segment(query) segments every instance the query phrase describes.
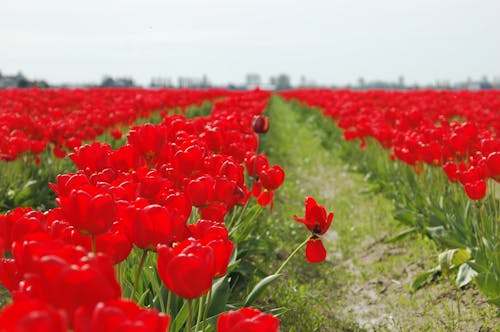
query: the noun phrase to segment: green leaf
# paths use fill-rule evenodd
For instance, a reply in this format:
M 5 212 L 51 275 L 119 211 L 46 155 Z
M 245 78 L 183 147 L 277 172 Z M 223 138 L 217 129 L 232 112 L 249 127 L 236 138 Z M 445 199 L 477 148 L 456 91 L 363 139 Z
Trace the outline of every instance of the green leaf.
M 490 252 L 493 252 L 494 251 L 494 247 L 487 239 L 483 237 L 482 240 L 483 243 Z
M 486 274 L 481 273 L 476 276 L 476 282 L 479 288 L 487 297 L 491 298 L 495 298 L 500 296 L 500 280 L 497 279 L 493 274 L 489 273 L 484 273 Z
M 231 266 L 232 267 L 238 263 L 238 259 L 237 261 L 238 255 L 238 248 L 237 243 L 235 243 L 233 249 L 232 253 L 231 254 L 230 259 L 228 263 L 228 270 Z
M 20 191 L 16 194 L 15 195 L 14 200 L 14 204 L 17 206 L 23 206 L 30 197 L 33 196 L 34 190 L 34 185 L 38 182 L 34 180 L 29 180 L 31 181 L 26 182 Z
M 430 276 L 434 275 L 439 272 L 439 268 L 436 268 L 422 273 L 415 278 L 410 287 L 411 287 L 411 291 L 414 292 L 422 287 Z
M 470 260 L 472 257 L 470 251 L 466 249 L 454 249 L 451 258 L 451 264 L 458 266 L 459 266 Z
M 417 230 L 416 226 L 411 228 L 407 229 L 392 237 L 384 241 L 386 243 L 393 243 L 398 241 L 416 232 Z
M 498 298 L 488 299 L 488 301 L 487 302 L 496 306 L 500 308 L 500 297 L 496 297 Z
M 457 274 L 456 283 L 460 288 L 465 286 L 465 285 L 469 284 L 478 273 L 467 264 L 461 264 Z
M 278 307 L 280 308 L 276 308 L 269 310 L 269 314 L 270 313 L 273 315 L 278 317 L 282 315 L 286 312 L 288 311 L 288 309 L 284 307 Z
M 247 297 L 244 303 L 245 308 L 246 307 L 252 305 L 259 296 L 272 282 L 278 278 L 281 274 L 272 274 L 274 275 L 270 275 L 263 279 L 259 281 Z
M 188 317 L 188 302 L 183 300 L 183 304 L 181 308 L 173 320 L 170 330 L 172 332 L 178 332 L 186 322 Z
M 411 211 L 405 210 L 398 210 L 393 213 L 394 219 L 395 219 L 404 223 L 408 225 L 412 226 L 416 225 L 415 217 L 413 213 Z
M 477 272 L 480 273 L 486 273 L 488 271 L 487 267 L 485 267 L 479 264 L 474 261 L 468 261 L 467 264 L 468 265 Z
M 209 304 L 209 308 L 208 315 L 212 316 L 216 315 L 224 311 L 230 294 L 230 287 L 227 276 L 216 281 L 212 287 L 212 291 L 211 300 Z
M 442 226 L 436 226 L 434 227 L 426 227 L 427 235 L 432 238 L 434 239 L 443 237 L 446 233 L 445 228 Z

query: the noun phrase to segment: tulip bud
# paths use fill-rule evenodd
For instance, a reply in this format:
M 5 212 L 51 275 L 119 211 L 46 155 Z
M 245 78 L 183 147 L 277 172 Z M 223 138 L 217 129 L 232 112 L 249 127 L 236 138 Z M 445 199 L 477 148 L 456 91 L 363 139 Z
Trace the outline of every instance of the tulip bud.
M 252 124 L 254 132 L 258 133 L 258 134 L 262 133 L 266 133 L 269 129 L 269 118 L 265 116 L 261 115 L 254 116 Z

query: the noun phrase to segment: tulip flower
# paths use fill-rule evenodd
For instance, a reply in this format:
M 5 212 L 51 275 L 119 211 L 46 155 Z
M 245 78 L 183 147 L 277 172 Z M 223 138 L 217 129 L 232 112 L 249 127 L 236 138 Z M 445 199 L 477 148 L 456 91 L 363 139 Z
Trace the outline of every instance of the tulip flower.
M 306 197 L 305 202 L 305 217 L 301 218 L 295 215 L 293 219 L 305 225 L 312 234 L 308 240 L 306 246 L 306 259 L 311 263 L 318 263 L 324 261 L 326 258 L 326 251 L 319 235 L 324 235 L 330 226 L 334 216 L 334 212 L 327 213 L 325 208 L 317 203 L 312 197 Z
M 213 279 L 216 273 L 216 265 L 215 256 L 213 250 L 210 246 L 201 244 L 200 240 L 186 239 L 172 248 L 165 245 L 159 245 L 157 249 L 158 255 L 158 271 L 161 279 L 169 291 L 185 299 L 193 299 L 205 295 L 211 288 Z
M 158 244 L 168 244 L 172 241 L 175 229 L 175 225 L 174 216 L 164 207 L 160 205 L 154 204 L 143 207 L 137 207 L 131 206 L 124 211 L 123 215 L 123 219 L 127 235 L 132 243 L 138 247 L 145 250 L 155 250 Z
M 89 234 L 94 236 L 102 234 L 110 230 L 112 224 L 115 220 L 116 214 L 116 206 L 113 197 L 105 191 L 99 188 L 89 185 L 71 190 L 67 198 L 61 196 L 58 201 L 64 215 L 70 224 L 76 228 L 85 235 Z
M 63 311 L 55 309 L 45 302 L 36 300 L 26 300 L 24 301 L 17 301 L 3 308 L 0 312 L 0 332 L 22 332 L 26 331 L 35 332 L 44 332 L 48 331 L 53 332 L 68 332 L 69 324 L 67 316 Z
M 265 116 L 261 115 L 257 115 L 256 117 L 255 115 L 252 121 L 252 125 L 254 132 L 259 133 L 257 134 L 266 133 L 269 129 L 269 118 Z
M 464 188 L 467 195 L 471 200 L 479 200 L 485 197 L 486 193 L 487 186 L 485 181 L 483 180 L 476 180 L 478 181 L 468 182 L 464 184 Z
M 327 215 L 326 209 L 322 206 L 317 203 L 314 198 L 310 197 L 306 197 L 305 202 L 305 218 L 301 218 L 295 215 L 294 218 L 297 221 L 304 224 L 314 235 L 323 235 L 327 231 L 330 226 L 334 216 L 334 212 L 331 212 Z
M 64 244 L 59 241 L 50 241 L 50 235 L 40 234 L 46 236 L 38 236 L 32 240 L 14 243 L 13 254 L 17 266 L 20 279 L 18 290 L 15 291 L 15 299 L 36 299 L 47 302 L 53 307 L 63 310 L 71 317 L 76 309 L 81 306 L 92 307 L 98 302 L 121 297 L 121 290 L 115 277 L 113 266 L 109 258 L 101 254 L 87 254 L 83 248 Z
M 87 332 L 102 331 L 111 332 L 132 331 L 167 332 L 170 321 L 170 316 L 159 313 L 156 309 L 146 309 L 139 306 L 134 302 L 126 299 L 114 299 L 99 303 L 91 310 L 84 308 L 79 309 L 75 315 L 75 332 Z
M 200 220 L 196 223 L 188 226 L 189 232 L 192 237 L 198 240 L 203 244 L 212 248 L 214 253 L 215 261 L 215 277 L 220 277 L 226 274 L 229 261 L 235 244 L 229 240 L 229 235 L 226 227 L 222 224 L 214 221 L 206 220 Z
M 278 332 L 280 323 L 279 319 L 271 314 L 267 314 L 253 308 L 243 308 L 237 311 L 231 311 L 221 314 L 217 322 L 217 332 Z
M 277 189 L 281 186 L 283 182 L 285 177 L 285 173 L 283 169 L 278 165 L 273 166 L 260 172 L 259 177 L 264 188 L 270 191 L 273 191 Z

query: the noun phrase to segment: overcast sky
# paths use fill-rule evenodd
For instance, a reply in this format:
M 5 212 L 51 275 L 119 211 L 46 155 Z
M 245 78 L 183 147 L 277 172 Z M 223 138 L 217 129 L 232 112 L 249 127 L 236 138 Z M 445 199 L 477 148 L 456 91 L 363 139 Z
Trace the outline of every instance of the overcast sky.
M 178 76 L 200 77 L 205 73 L 212 83 L 244 82 L 246 72 L 259 73 L 266 82 L 271 74 L 287 73 L 296 84 L 302 75 L 319 83 L 332 84 L 356 83 L 359 76 L 368 81 L 378 79 L 395 81 L 402 74 L 408 83 L 432 83 L 438 80 L 462 81 L 468 78 L 478 79 L 485 75 L 490 79 L 500 76 L 500 1 L 496 0 L 364 0 L 251 0 L 83 0 L 3 0 L 0 13 L 0 71 L 4 74 L 13 74 L 21 71 L 29 78 L 47 79 L 51 83 L 74 82 L 100 82 L 104 74 L 133 77 L 138 83 L 148 84 L 152 77 L 170 77 L 176 82 Z

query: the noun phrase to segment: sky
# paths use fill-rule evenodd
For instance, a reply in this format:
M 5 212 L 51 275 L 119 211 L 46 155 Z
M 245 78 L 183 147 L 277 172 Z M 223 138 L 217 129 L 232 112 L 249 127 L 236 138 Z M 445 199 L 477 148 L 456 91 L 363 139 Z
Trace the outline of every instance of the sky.
M 266 83 L 270 76 L 286 72 L 297 85 L 302 75 L 308 80 L 330 85 L 356 84 L 358 79 L 395 81 L 403 75 L 406 83 L 426 84 L 446 80 L 451 82 L 464 81 L 469 77 L 477 80 L 484 76 L 491 80 L 500 77 L 500 0 L 376 0 L 287 0 L 88 0 L 82 1 L 60 0 L 3 0 L 0 13 L 0 72 L 5 75 L 22 72 L 30 79 L 45 79 L 52 84 L 84 82 L 100 82 L 104 75 L 116 77 L 131 77 L 139 84 L 148 85 L 152 77 L 171 77 L 175 84 L 178 76 L 199 77 L 206 75 L 213 84 L 242 83 L 247 73 L 258 73 Z

